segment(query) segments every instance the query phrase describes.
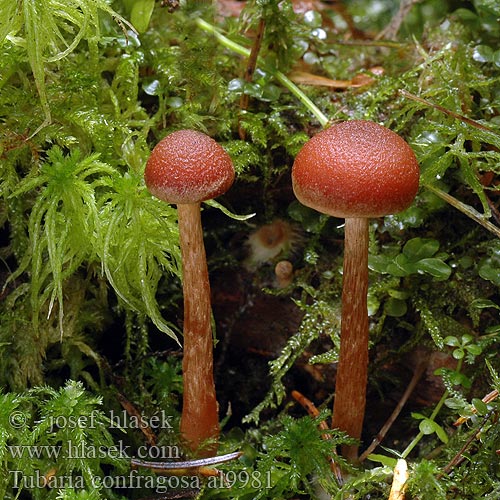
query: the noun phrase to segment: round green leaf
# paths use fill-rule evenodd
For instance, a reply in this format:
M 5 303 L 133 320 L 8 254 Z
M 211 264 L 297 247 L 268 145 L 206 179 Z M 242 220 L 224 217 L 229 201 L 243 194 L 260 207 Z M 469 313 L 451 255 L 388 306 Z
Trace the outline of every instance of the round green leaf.
M 476 398 L 472 398 L 472 403 L 478 415 L 483 416 L 487 414 L 488 412 L 488 408 L 487 404 L 480 399 Z
M 245 84 L 245 83 L 244 79 L 240 78 L 235 78 L 231 80 L 230 80 L 227 87 L 230 92 L 242 92 L 244 88 Z
M 446 279 L 450 276 L 451 272 L 451 267 L 442 261 L 438 259 L 434 258 L 427 258 L 419 261 L 416 265 L 419 271 L 427 273 L 439 279 Z
M 500 286 L 500 271 L 497 267 L 493 267 L 490 263 L 486 262 L 479 269 L 479 273 L 480 277 L 486 280 L 490 281 L 496 285 Z
M 452 347 L 456 347 L 460 344 L 458 339 L 454 336 L 448 336 L 443 340 L 444 344 Z
M 472 56 L 475 61 L 482 62 L 492 62 L 494 57 L 494 52 L 492 48 L 486 45 L 477 45 L 473 50 Z
M 471 385 L 471 380 L 465 375 L 461 373 L 457 372 L 452 372 L 450 376 L 450 382 L 454 385 L 460 385 L 465 388 L 469 388 Z
M 474 356 L 477 356 L 481 354 L 482 353 L 482 349 L 479 345 L 475 344 L 470 344 L 472 345 L 467 345 L 465 348 L 467 352 Z
M 498 50 L 493 54 L 493 58 L 492 62 L 498 67 L 500 67 L 500 50 Z
M 406 243 L 403 249 L 403 253 L 408 257 L 408 260 L 415 262 L 427 258 L 432 257 L 439 249 L 439 243 L 436 239 L 422 238 L 413 238 Z
M 304 12 L 303 19 L 305 24 L 310 27 L 313 28 L 321 27 L 322 23 L 322 18 L 320 13 L 316 11 L 312 10 L 311 10 Z
M 389 263 L 393 259 L 390 259 L 384 255 L 369 255 L 368 261 L 368 265 L 369 269 L 378 273 L 387 273 L 387 267 Z
M 262 101 L 271 102 L 271 101 L 275 101 L 279 98 L 281 94 L 281 89 L 277 86 L 272 84 L 268 84 L 264 86 L 261 98 Z
M 399 277 L 403 277 L 416 272 L 414 264 L 410 262 L 405 254 L 399 254 L 388 264 L 387 268 L 387 272 L 392 275 Z
M 407 305 L 405 301 L 396 298 L 390 297 L 385 304 L 384 309 L 388 316 L 396 317 L 400 317 L 405 315 L 407 311 Z
M 405 290 L 393 289 L 389 289 L 388 292 L 389 296 L 397 299 L 404 300 L 410 297 L 411 295 L 410 291 Z
M 435 429 L 432 421 L 428 419 L 424 419 L 420 422 L 419 426 L 419 430 L 425 435 L 429 435 L 434 433 Z

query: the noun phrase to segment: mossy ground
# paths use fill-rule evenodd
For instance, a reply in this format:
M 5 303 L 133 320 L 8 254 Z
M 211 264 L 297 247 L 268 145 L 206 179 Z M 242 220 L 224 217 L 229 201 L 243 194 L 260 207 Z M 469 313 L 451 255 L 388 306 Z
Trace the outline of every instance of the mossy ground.
M 392 0 L 344 2 L 183 2 L 72 0 L 62 4 L 53 0 L 0 0 L 0 218 L 1 224 L 0 381 L 3 391 L 0 413 L 1 494 L 5 498 L 78 500 L 161 498 L 388 498 L 396 457 L 407 458 L 410 471 L 406 496 L 410 499 L 497 499 L 500 495 L 498 404 L 499 377 L 500 241 L 499 187 L 500 143 L 500 5 L 497 0 L 396 2 Z M 328 123 L 348 119 L 375 120 L 402 135 L 414 149 L 421 167 L 421 187 L 415 203 L 403 213 L 372 221 L 370 228 L 370 366 L 367 414 L 361 450 L 368 448 L 417 372 L 420 380 L 381 445 L 360 466 L 343 465 L 342 482 L 330 464 L 334 449 L 349 439 L 323 427 L 330 419 L 338 353 L 343 232 L 342 222 L 300 206 L 291 189 L 290 168 L 303 143 Z M 130 458 L 143 449 L 170 461 L 185 455 L 177 432 L 182 390 L 181 349 L 182 290 L 176 209 L 149 196 L 141 176 L 151 148 L 168 132 L 191 127 L 215 137 L 231 155 L 238 174 L 234 186 L 218 203 L 204 205 L 203 216 L 217 338 L 215 366 L 223 432 L 219 453 L 243 450 L 242 459 L 221 466 L 226 483 L 191 475 L 169 481 L 141 469 L 142 484 L 131 485 Z M 293 278 L 283 286 L 277 279 L 274 266 L 285 259 L 293 264 Z M 320 414 L 313 418 L 291 395 L 295 390 L 316 403 Z M 262 40 L 254 67 L 248 60 L 260 31 Z M 142 430 L 133 425 L 141 415 L 151 426 Z M 125 430 L 112 425 L 117 414 Z

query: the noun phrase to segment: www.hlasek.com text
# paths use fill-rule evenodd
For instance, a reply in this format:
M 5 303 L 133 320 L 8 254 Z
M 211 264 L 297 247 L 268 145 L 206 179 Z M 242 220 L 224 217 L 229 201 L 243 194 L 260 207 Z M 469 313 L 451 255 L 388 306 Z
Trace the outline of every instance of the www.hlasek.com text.
M 152 446 L 143 445 L 134 450 L 129 446 L 120 441 L 116 445 L 108 446 L 92 446 L 85 442 L 80 442 L 76 443 L 70 440 L 63 445 L 8 445 L 7 448 L 9 453 L 12 458 L 20 459 L 24 458 L 37 459 L 46 458 L 55 460 L 60 459 L 128 459 L 133 457 L 141 459 L 164 460 L 177 460 L 181 458 L 181 453 L 179 447 L 174 445 Z

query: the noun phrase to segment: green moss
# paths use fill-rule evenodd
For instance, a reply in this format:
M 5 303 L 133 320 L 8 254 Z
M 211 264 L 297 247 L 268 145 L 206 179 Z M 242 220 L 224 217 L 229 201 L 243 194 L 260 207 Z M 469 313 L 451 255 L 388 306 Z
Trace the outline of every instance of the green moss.
M 107 432 L 103 409 L 116 408 L 116 391 L 121 390 L 145 412 L 161 408 L 171 413 L 177 426 L 181 383 L 176 341 L 180 322 L 180 256 L 175 208 L 150 197 L 141 178 L 151 147 L 173 129 L 196 128 L 219 140 L 233 158 L 238 179 L 221 204 L 238 214 L 257 213 L 255 220 L 293 219 L 299 234 L 289 255 L 295 270 L 293 285 L 273 293 L 294 300 L 303 320 L 269 364 L 269 381 L 264 398 L 251 409 L 243 431 L 230 418 L 222 436 L 221 451 L 245 447 L 245 459 L 221 468 L 240 475 L 234 489 L 204 485 L 201 498 L 294 498 L 299 494 L 314 498 L 322 488 L 333 498 L 387 498 L 392 469 L 370 465 L 352 469 L 345 485 L 336 483 L 325 457 L 346 438 L 333 432 L 331 442 L 323 438 L 314 419 L 288 404 L 293 370 L 307 350 L 322 346 L 306 357 L 319 370 L 337 362 L 342 223 L 299 206 L 292 194 L 289 173 L 294 157 L 307 139 L 331 120 L 370 119 L 386 125 L 406 138 L 416 152 L 422 171 L 421 189 L 413 206 L 403 213 L 372 221 L 370 237 L 370 314 L 372 355 L 371 385 L 383 395 L 386 383 L 403 393 L 403 376 L 392 377 L 386 367 L 406 365 L 416 347 L 441 352 L 462 365 L 438 372 L 444 392 L 418 410 L 416 416 L 393 442 L 391 460 L 423 432 L 411 454 L 409 494 L 417 498 L 496 498 L 498 494 L 498 401 L 479 402 L 485 394 L 498 387 L 499 296 L 498 193 L 500 135 L 498 78 L 500 30 L 497 1 L 479 0 L 461 4 L 431 0 L 414 3 L 393 39 L 377 39 L 401 4 L 390 0 L 324 4 L 322 11 L 295 12 L 291 2 L 247 1 L 241 16 L 221 16 L 211 3 L 135 1 L 74 0 L 69 2 L 0 0 L 0 222 L 2 226 L 0 328 L 0 382 L 5 388 L 0 419 L 4 498 L 17 494 L 7 470 L 22 469 L 27 476 L 37 468 L 47 473 L 56 464 L 60 474 L 85 475 L 85 480 L 124 470 L 127 464 L 97 459 L 51 462 L 46 457 L 33 464 L 14 458 L 6 446 L 67 444 L 69 440 L 109 446 L 121 439 Z M 266 264 L 253 275 L 241 270 L 248 224 L 243 216 L 226 225 L 226 215 L 212 209 L 203 212 L 209 264 L 219 272 L 234 272 L 243 290 L 231 291 L 242 311 L 252 303 L 255 283 L 270 270 Z M 124 498 L 120 491 L 68 488 L 25 488 L 19 498 Z M 350 81 L 361 74 L 373 79 L 369 85 L 336 90 L 318 85 L 295 85 L 292 71 L 297 69 L 332 79 Z M 101 425 L 95 433 L 46 426 L 51 416 L 87 415 L 97 410 Z M 266 28 L 252 81 L 243 79 L 254 33 L 262 20 Z M 20 409 L 28 415 L 29 424 L 20 430 L 8 426 L 7 415 Z M 217 318 L 222 351 L 233 318 L 228 310 L 227 317 Z M 323 398 L 333 392 L 333 380 L 315 381 Z M 179 445 L 179 434 L 162 432 L 160 442 Z M 67 378 L 81 381 L 105 398 L 95 397 Z M 468 423 L 457 430 L 450 423 L 462 412 Z M 239 109 L 242 95 L 249 97 L 247 109 Z M 456 456 L 465 458 L 443 473 Z M 137 445 L 143 438 L 126 436 Z

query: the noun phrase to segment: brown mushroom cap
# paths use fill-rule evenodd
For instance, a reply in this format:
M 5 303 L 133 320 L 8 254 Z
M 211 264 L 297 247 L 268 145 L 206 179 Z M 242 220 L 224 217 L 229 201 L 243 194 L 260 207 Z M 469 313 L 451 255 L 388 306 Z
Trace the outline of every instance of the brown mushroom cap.
M 412 202 L 417 192 L 419 184 L 419 167 L 413 151 L 410 147 L 400 136 L 388 129 L 371 121 L 353 120 L 334 125 L 311 138 L 303 147 L 295 159 L 292 171 L 293 192 L 301 203 L 322 213 L 341 218 L 365 217 L 369 218 L 398 213 L 408 207 Z
M 179 130 L 168 135 L 157 144 L 153 150 L 147 163 L 144 175 L 145 181 L 150 192 L 158 198 L 169 203 L 184 204 L 196 203 L 214 198 L 226 192 L 234 181 L 234 168 L 230 157 L 224 149 L 214 140 L 205 134 L 194 130 Z

